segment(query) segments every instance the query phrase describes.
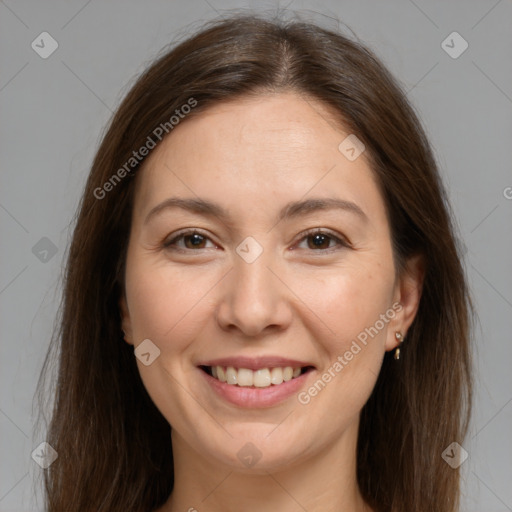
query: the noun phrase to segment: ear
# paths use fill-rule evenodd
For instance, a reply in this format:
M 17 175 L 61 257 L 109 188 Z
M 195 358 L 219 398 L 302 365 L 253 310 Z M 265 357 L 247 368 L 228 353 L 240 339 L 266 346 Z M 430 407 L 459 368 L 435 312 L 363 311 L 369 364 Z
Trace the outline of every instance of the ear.
M 395 316 L 391 321 L 389 325 L 386 341 L 386 352 L 394 349 L 401 343 L 395 338 L 395 333 L 400 332 L 406 339 L 406 334 L 416 315 L 420 302 L 425 272 L 424 260 L 422 255 L 416 255 L 407 260 L 405 267 L 401 273 L 397 278 L 394 291 L 393 308 L 396 312 Z
M 132 331 L 131 320 L 127 304 L 125 293 L 123 292 L 119 301 L 120 312 L 121 316 L 121 326 L 124 334 L 124 338 L 127 343 L 133 345 L 133 336 Z

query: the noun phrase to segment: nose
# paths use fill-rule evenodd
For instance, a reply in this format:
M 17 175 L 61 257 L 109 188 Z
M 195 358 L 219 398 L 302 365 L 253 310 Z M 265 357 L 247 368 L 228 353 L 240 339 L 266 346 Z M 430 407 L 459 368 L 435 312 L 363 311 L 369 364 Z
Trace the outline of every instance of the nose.
M 257 337 L 272 332 L 278 332 L 284 330 L 290 325 L 292 317 L 292 308 L 291 299 L 293 295 L 280 274 L 276 263 L 265 251 L 256 261 L 249 263 L 236 256 L 233 269 L 223 281 L 222 294 L 217 311 L 217 322 L 223 330 L 231 332 L 237 331 L 248 337 Z

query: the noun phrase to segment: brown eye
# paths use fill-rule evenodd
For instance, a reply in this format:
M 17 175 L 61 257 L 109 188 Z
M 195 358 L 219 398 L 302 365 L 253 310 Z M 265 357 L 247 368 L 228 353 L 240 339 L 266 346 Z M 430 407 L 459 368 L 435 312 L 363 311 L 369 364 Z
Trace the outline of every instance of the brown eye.
M 329 248 L 330 242 L 332 238 L 328 235 L 317 233 L 318 234 L 309 235 L 307 236 L 308 244 L 308 248 L 313 249 L 325 249 Z
M 195 234 L 183 236 L 184 243 L 187 248 L 191 249 L 200 248 L 204 248 L 204 243 L 205 245 L 206 238 L 199 234 L 195 233 Z
M 213 246 L 214 245 L 209 238 L 202 234 L 198 232 L 194 231 L 187 231 L 179 234 L 173 238 L 163 243 L 163 247 L 167 249 L 174 250 L 179 250 L 183 251 L 186 250 L 203 249 L 212 248 L 206 245 L 209 243 Z
M 312 232 L 306 233 L 301 240 L 298 247 L 319 252 L 322 251 L 331 252 L 332 250 L 336 250 L 343 247 L 349 247 L 349 244 L 343 239 L 328 232 L 321 231 L 317 230 Z M 304 242 L 306 242 L 306 247 L 302 247 Z

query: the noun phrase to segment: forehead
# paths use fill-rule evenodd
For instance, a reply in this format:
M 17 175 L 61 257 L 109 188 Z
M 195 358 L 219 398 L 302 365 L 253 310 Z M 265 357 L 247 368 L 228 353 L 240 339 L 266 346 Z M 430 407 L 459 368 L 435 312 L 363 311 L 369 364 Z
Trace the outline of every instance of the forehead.
M 235 208 L 245 205 L 258 206 L 258 201 L 264 197 L 279 202 L 296 200 L 310 193 L 314 195 L 341 196 L 345 199 L 359 202 L 362 207 L 373 201 L 382 202 L 374 176 L 364 152 L 354 161 L 348 160 L 340 151 L 339 146 L 350 133 L 335 117 L 334 112 L 320 101 L 293 93 L 279 93 L 239 99 L 211 106 L 201 112 L 182 121 L 147 159 L 137 178 L 136 208 L 144 211 L 170 195 L 209 197 Z

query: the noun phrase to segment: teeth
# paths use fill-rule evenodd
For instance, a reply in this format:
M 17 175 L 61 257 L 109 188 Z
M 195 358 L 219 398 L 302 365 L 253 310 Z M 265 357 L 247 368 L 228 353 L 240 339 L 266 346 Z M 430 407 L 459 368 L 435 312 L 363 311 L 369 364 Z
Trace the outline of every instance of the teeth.
M 222 382 L 232 385 L 237 385 L 243 387 L 253 387 L 264 388 L 273 385 L 278 385 L 301 375 L 301 367 L 294 368 L 289 366 L 285 367 L 265 368 L 254 371 L 246 368 L 239 368 L 216 366 L 211 368 L 212 376 Z
M 271 385 L 271 378 L 269 369 L 265 368 L 266 369 L 261 369 L 254 372 L 253 373 L 254 376 L 253 381 L 255 387 L 267 387 Z
M 281 368 L 273 368 L 271 371 L 271 383 L 275 385 L 280 385 L 283 381 L 283 373 Z
M 237 382 L 239 386 L 252 386 L 253 384 L 253 373 L 250 369 L 240 368 L 238 371 L 238 377 Z
M 227 380 L 225 371 L 223 367 L 217 366 L 215 368 L 217 375 L 212 375 L 215 377 L 219 379 L 218 380 L 222 382 L 226 382 Z M 212 368 L 212 374 L 213 374 L 213 366 Z
M 233 385 L 238 384 L 238 372 L 232 367 L 227 367 L 226 371 L 226 375 L 227 383 Z

